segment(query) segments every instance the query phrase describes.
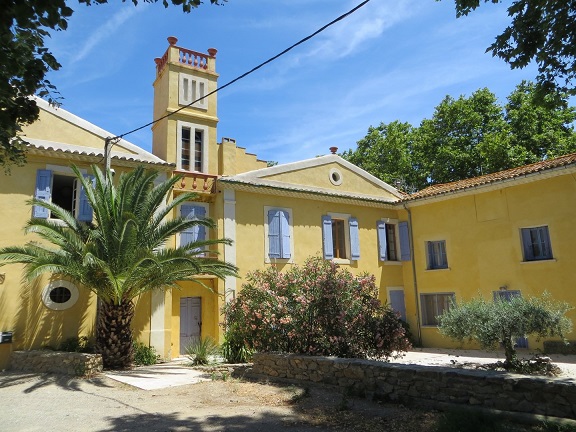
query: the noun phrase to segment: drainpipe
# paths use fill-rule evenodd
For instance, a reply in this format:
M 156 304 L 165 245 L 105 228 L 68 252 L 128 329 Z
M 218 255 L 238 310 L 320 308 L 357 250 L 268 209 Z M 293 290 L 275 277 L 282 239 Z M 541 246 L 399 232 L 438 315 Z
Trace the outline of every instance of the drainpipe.
M 405 202 L 403 205 L 408 214 L 409 224 L 409 238 L 410 246 L 412 253 L 412 266 L 413 280 L 415 300 L 416 313 L 417 333 L 417 340 L 419 345 L 422 345 L 421 325 L 420 314 L 420 310 L 418 292 L 417 275 L 416 271 L 415 254 L 413 235 L 413 231 L 412 218 L 411 210 L 407 206 Z

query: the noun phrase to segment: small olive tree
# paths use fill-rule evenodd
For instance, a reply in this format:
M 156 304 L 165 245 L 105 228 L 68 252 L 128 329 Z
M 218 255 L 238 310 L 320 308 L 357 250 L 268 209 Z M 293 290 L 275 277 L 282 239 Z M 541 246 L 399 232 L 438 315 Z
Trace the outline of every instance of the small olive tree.
M 483 349 L 496 349 L 500 344 L 504 347 L 507 367 L 514 367 L 518 365 L 518 361 L 514 345 L 517 338 L 535 334 L 537 338 L 558 336 L 565 340 L 565 335 L 572 331 L 572 321 L 564 315 L 572 308 L 567 302 L 553 301 L 548 293 L 544 293 L 541 297 L 524 298 L 519 296 L 508 299 L 498 298 L 494 301 L 487 301 L 481 297 L 459 304 L 453 303 L 451 308 L 438 317 L 440 333 L 457 341 L 472 340 L 477 341 Z

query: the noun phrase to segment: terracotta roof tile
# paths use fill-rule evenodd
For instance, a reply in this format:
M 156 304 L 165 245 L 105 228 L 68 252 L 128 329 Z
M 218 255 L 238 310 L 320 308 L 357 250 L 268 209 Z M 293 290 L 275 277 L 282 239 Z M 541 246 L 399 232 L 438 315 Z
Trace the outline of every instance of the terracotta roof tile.
M 576 164 L 576 152 L 556 158 L 542 161 L 527 165 L 472 178 L 443 184 L 434 185 L 412 194 L 402 200 L 409 201 L 427 197 L 431 197 L 463 190 L 479 186 L 516 178 L 543 171 L 570 165 Z

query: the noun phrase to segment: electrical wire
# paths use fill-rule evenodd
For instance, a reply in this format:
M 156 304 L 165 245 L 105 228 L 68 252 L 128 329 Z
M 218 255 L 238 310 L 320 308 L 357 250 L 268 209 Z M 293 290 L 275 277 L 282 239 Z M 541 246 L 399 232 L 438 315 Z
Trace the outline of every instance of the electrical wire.
M 276 55 L 261 63 L 255 67 L 237 77 L 220 87 L 193 101 L 188 104 L 183 106 L 178 109 L 148 123 L 118 136 L 106 138 L 107 142 L 115 143 L 126 136 L 152 125 L 181 111 L 227 87 L 244 78 L 266 65 L 276 60 L 298 46 L 306 42 L 333 25 L 351 15 L 371 1 L 372 0 L 365 0 L 352 9 L 336 18 L 313 33 L 297 42 Z

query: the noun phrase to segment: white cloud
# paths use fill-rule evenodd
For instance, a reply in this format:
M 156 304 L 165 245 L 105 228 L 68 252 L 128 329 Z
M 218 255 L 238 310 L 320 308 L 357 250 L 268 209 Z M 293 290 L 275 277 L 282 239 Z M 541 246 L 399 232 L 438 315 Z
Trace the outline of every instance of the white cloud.
M 137 7 L 123 7 L 117 12 L 104 24 L 95 29 L 86 39 L 82 46 L 78 50 L 76 54 L 70 59 L 70 64 L 77 63 L 85 58 L 98 46 L 103 43 L 117 32 L 122 30 L 122 25 L 136 14 L 145 10 L 146 8 L 144 4 Z

